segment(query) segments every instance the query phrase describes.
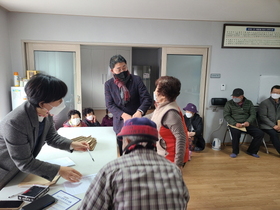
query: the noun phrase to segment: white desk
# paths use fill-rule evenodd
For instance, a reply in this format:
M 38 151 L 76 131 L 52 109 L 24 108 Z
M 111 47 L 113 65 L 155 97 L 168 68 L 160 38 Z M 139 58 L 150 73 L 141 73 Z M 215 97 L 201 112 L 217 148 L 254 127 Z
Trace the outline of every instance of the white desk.
M 68 138 L 74 138 L 80 136 L 88 136 L 90 135 L 98 140 L 94 150 L 90 151 L 95 161 L 93 162 L 88 152 L 83 152 L 75 151 L 72 153 L 54 148 L 47 145 L 44 145 L 41 151 L 37 157 L 37 159 L 44 160 L 50 160 L 62 157 L 68 157 L 74 161 L 76 165 L 73 167 L 84 175 L 87 175 L 96 173 L 107 163 L 117 158 L 117 151 L 116 136 L 114 132 L 112 127 L 83 127 L 75 128 L 60 128 L 58 131 L 59 134 Z M 0 200 L 9 200 L 8 196 L 24 191 L 24 189 L 17 186 L 27 175 L 20 172 L 16 177 L 5 186 L 0 192 Z M 53 194 L 61 189 L 65 191 L 63 183 L 67 180 L 60 178 L 56 184 L 50 187 L 49 194 Z M 79 206 L 81 202 L 79 202 L 70 209 L 75 209 Z M 78 194 L 80 195 L 75 195 L 76 197 L 83 198 L 85 194 Z M 18 199 L 14 197 L 13 199 Z

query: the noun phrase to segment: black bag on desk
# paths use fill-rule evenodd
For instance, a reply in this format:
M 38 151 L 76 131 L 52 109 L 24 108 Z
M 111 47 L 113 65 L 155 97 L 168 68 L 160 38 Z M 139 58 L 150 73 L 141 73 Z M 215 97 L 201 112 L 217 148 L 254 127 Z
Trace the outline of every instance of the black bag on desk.
M 41 197 L 29 204 L 23 207 L 22 206 L 22 210 L 41 210 L 47 207 L 56 202 L 56 199 L 50 195 L 48 194 L 44 195 L 46 196 Z

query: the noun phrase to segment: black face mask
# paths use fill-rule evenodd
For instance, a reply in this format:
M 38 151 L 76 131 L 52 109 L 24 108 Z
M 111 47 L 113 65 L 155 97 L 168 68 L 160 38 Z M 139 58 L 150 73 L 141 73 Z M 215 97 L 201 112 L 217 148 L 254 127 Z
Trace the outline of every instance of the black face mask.
M 126 79 L 128 75 L 128 71 L 124 71 L 118 74 L 115 74 L 115 78 L 116 77 L 121 80 L 122 80 L 122 81 Z

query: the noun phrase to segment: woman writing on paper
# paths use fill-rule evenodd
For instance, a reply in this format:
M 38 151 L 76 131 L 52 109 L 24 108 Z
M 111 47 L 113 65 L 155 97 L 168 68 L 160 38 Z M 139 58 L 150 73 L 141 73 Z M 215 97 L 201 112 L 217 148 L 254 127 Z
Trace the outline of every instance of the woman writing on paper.
M 59 135 L 54 127 L 53 115 L 56 115 L 65 108 L 63 99 L 67 92 L 67 87 L 64 82 L 52 76 L 41 74 L 35 74 L 25 86 L 25 90 L 27 97 L 27 101 L 4 117 L 0 124 L 0 190 L 20 171 L 30 174 L 34 174 L 51 181 L 54 177 L 58 174 L 69 181 L 74 182 L 79 181 L 82 175 L 74 169 L 69 167 L 64 167 L 35 159 L 45 142 L 46 143 L 51 146 L 57 148 L 70 151 L 74 150 L 83 151 L 87 151 L 88 145 L 86 142 L 73 142 L 69 139 L 63 137 Z

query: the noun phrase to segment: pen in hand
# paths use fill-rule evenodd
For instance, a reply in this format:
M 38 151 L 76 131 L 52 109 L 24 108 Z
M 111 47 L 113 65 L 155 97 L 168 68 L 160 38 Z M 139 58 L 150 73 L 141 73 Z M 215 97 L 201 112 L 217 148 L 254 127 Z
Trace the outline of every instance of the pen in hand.
M 88 148 L 87 149 L 87 150 L 92 160 L 94 161 L 94 159 L 91 154 Z

